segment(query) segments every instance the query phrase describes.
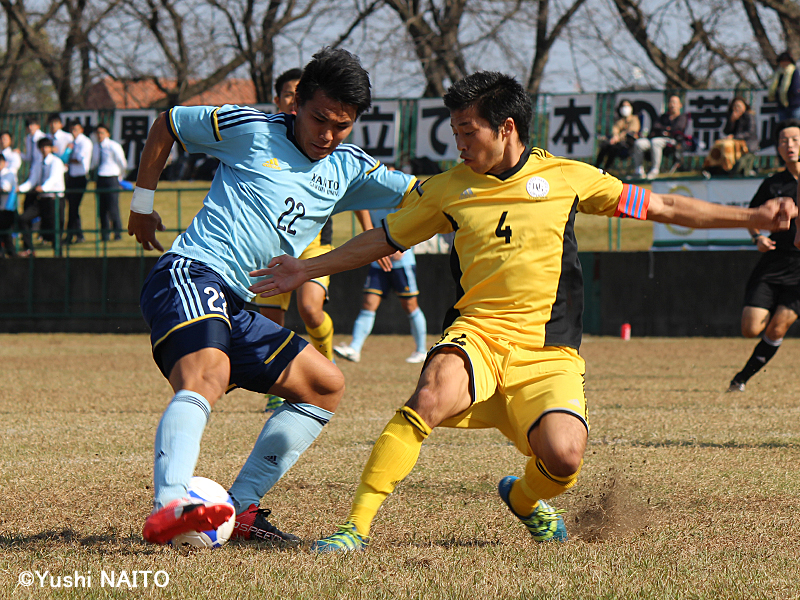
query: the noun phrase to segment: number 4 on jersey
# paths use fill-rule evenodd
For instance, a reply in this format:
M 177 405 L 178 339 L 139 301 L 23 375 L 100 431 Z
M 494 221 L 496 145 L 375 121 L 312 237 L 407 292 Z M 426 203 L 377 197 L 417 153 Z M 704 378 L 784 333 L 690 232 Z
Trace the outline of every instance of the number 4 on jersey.
M 495 231 L 495 236 L 500 238 L 504 238 L 505 243 L 509 243 L 512 235 L 512 231 L 509 225 L 504 227 L 503 228 L 508 212 L 504 211 L 501 216 L 499 222 Z

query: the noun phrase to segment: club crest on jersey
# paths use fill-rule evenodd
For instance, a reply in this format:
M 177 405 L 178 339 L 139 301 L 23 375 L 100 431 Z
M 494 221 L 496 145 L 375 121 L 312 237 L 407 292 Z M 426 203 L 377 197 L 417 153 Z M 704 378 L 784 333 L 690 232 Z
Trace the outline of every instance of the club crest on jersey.
M 262 162 L 262 166 L 277 170 L 281 170 L 280 164 L 276 158 L 271 158 L 271 159 L 263 163 Z
M 471 188 L 467 188 L 459 195 L 459 199 L 464 199 L 469 198 L 475 196 L 474 192 Z
M 326 179 L 320 175 L 312 173 L 310 186 L 318 191 L 337 196 L 339 188 L 339 184 L 338 180 Z
M 549 183 L 543 178 L 538 176 L 534 176 L 527 181 L 526 186 L 526 190 L 531 197 L 535 199 L 542 199 L 547 197 L 550 189 Z

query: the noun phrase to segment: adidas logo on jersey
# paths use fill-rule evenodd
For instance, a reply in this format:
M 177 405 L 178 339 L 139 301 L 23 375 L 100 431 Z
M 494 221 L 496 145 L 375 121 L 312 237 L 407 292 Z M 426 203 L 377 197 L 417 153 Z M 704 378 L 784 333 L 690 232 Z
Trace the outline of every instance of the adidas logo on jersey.
M 276 158 L 273 158 L 265 162 L 261 165 L 263 166 L 277 170 L 281 170 L 280 164 Z
M 474 192 L 471 188 L 467 188 L 460 194 L 459 199 L 464 199 L 469 198 L 475 196 Z

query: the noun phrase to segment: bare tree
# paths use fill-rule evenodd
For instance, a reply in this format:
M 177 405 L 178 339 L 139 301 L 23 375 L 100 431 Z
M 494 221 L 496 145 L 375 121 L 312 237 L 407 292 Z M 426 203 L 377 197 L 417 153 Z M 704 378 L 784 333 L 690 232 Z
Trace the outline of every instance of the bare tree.
M 122 0 L 104 0 L 91 3 L 87 0 L 52 0 L 41 11 L 28 10 L 23 0 L 0 0 L 9 22 L 17 29 L 25 47 L 22 51 L 33 57 L 39 63 L 50 80 L 56 92 L 61 110 L 79 109 L 84 103 L 86 93 L 92 82 L 91 55 L 93 49 L 90 39 L 92 33 L 119 4 Z M 61 40 L 60 48 L 53 40 Z
M 554 43 L 561 35 L 564 29 L 578 10 L 584 4 L 586 0 L 574 0 L 560 16 L 551 30 L 548 33 L 548 23 L 550 15 L 550 0 L 537 0 L 536 31 L 535 52 L 530 71 L 527 84 L 527 91 L 535 97 L 539 92 L 543 77 L 545 68 L 550 56 L 550 52 Z
M 423 97 L 439 97 L 445 94 L 448 79 L 451 83 L 467 75 L 466 65 L 459 39 L 459 28 L 468 0 L 444 0 L 437 5 L 433 0 L 427 4 L 414 0 L 385 0 L 385 4 L 397 14 L 413 47 L 415 55 L 420 64 L 426 82 Z
M 755 39 L 760 47 L 763 59 L 767 61 L 772 68 L 777 67 L 777 55 L 786 48 L 795 57 L 800 56 L 800 5 L 789 0 L 742 0 L 742 4 L 753 32 Z M 784 42 L 783 47 L 777 48 L 773 45 L 758 9 L 758 4 L 775 13 L 781 26 Z
M 235 3 L 228 0 L 208 0 L 209 4 L 222 14 L 226 20 L 233 37 L 238 59 L 247 63 L 251 78 L 255 86 L 257 102 L 264 103 L 271 102 L 273 96 L 272 89 L 275 58 L 275 38 L 289 25 L 306 17 L 317 4 L 317 0 L 308 0 L 301 2 L 294 0 L 271 0 L 260 10 L 264 3 L 253 0 L 239 0 Z
M 13 20 L 6 18 L 5 37 L 5 43 L 0 61 L 0 113 L 8 113 L 11 107 L 11 98 L 18 81 L 28 60 L 27 47 L 24 43 L 18 28 Z

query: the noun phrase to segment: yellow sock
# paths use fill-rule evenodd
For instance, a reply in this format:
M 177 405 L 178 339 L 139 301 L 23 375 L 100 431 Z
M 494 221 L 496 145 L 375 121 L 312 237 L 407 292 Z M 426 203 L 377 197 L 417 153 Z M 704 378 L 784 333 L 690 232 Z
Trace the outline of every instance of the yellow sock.
M 432 430 L 412 408 L 402 407 L 388 423 L 375 444 L 361 476 L 361 482 L 356 493 L 348 520 L 355 524 L 357 531 L 364 536 L 369 534 L 371 523 L 384 500 L 411 471 L 418 459 L 422 443 Z
M 575 485 L 581 468 L 573 474 L 567 477 L 556 477 L 549 473 L 540 459 L 534 456 L 528 461 L 524 478 L 515 481 L 509 494 L 509 499 L 512 507 L 519 515 L 526 516 L 532 513 L 539 499 L 550 499 L 560 494 Z
M 324 319 L 321 325 L 315 328 L 311 328 L 306 324 L 306 330 L 315 348 L 329 360 L 333 361 L 334 357 L 332 340 L 334 331 L 332 320 L 328 314 L 324 312 Z

